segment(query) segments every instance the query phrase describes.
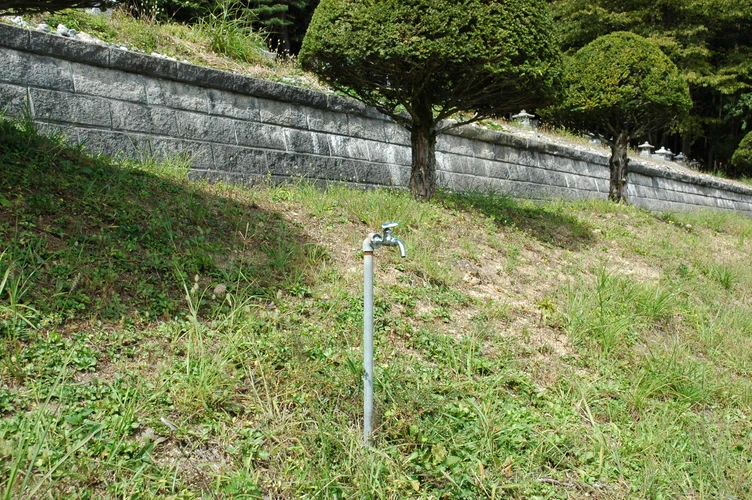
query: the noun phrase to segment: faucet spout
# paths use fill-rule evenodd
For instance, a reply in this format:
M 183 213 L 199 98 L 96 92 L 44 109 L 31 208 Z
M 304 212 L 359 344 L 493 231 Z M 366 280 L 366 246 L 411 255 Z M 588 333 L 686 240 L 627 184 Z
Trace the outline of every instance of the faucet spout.
M 385 246 L 397 246 L 399 249 L 401 258 L 406 258 L 406 253 L 405 246 L 403 242 L 397 238 L 393 236 L 392 232 L 392 228 L 396 227 L 397 223 L 387 223 L 382 226 L 384 229 L 384 234 L 382 239 L 380 243 Z
M 400 240 L 396 238 L 394 238 L 394 240 L 399 249 L 400 254 L 401 258 L 405 258 L 406 256 L 406 252 L 404 243 Z

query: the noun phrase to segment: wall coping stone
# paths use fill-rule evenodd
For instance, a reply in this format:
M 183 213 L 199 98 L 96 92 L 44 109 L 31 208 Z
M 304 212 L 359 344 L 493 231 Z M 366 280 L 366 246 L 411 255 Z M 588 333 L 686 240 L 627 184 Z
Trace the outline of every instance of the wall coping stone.
M 533 138 L 520 137 L 513 134 L 469 126 L 462 126 L 457 128 L 448 130 L 447 134 L 463 137 L 468 139 L 475 140 L 563 157 L 608 166 L 609 156 L 589 151 L 583 151 Z M 674 168 L 630 157 L 628 167 L 628 172 L 638 173 L 652 177 L 659 177 L 691 183 L 718 189 L 726 190 L 747 195 L 752 195 L 752 187 L 736 182 L 693 171 L 686 171 L 678 167 Z
M 40 32 L 30 28 L 23 28 L 0 22 L 0 46 L 87 64 L 217 89 L 329 110 L 335 112 L 357 114 L 365 117 L 392 122 L 387 116 L 355 99 L 326 93 L 186 63 L 178 62 L 113 47 L 108 47 Z M 608 166 L 608 157 L 602 154 L 575 149 L 534 138 L 519 137 L 513 134 L 467 125 L 447 130 L 446 134 L 503 146 L 508 146 Z M 734 192 L 752 196 L 752 187 L 700 173 L 671 168 L 630 158 L 629 171 L 653 177 L 661 177 Z

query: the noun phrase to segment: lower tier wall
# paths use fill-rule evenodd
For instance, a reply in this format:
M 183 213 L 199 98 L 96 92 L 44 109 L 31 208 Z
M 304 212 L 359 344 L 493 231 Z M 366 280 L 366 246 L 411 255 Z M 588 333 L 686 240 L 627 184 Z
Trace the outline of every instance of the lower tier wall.
M 186 155 L 193 163 L 193 176 L 245 183 L 261 178 L 282 179 L 295 176 L 367 186 L 405 187 L 409 179 L 411 157 L 408 133 L 388 118 L 354 100 L 107 47 L 62 38 L 0 24 L 0 109 L 13 116 L 28 111 L 41 128 L 60 131 L 90 150 L 116 156 Z M 528 138 L 472 127 L 463 127 L 440 136 L 436 144 L 439 187 L 459 192 L 480 191 L 534 199 L 559 198 L 607 198 L 609 178 L 606 156 L 548 143 L 538 138 Z M 679 211 L 705 207 L 742 212 L 752 217 L 752 187 L 689 172 L 680 172 L 653 163 L 631 162 L 627 194 L 633 204 L 657 211 Z

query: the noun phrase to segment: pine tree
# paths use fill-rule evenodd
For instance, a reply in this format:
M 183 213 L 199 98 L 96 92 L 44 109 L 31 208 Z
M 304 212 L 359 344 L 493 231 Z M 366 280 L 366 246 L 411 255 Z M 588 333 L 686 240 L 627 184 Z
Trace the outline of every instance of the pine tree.
M 258 26 L 270 34 L 273 48 L 284 54 L 296 53 L 299 49 L 308 24 L 319 0 L 253 0 L 249 5 L 251 11 L 257 19 Z

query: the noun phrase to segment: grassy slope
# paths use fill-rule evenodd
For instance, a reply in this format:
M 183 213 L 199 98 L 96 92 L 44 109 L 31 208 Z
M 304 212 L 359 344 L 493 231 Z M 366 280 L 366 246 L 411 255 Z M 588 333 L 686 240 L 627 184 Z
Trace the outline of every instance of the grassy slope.
M 131 50 L 136 50 L 149 54 L 153 52 L 195 64 L 319 90 L 328 90 L 312 75 L 304 72 L 298 68 L 294 59 L 281 59 L 271 60 L 262 51 L 267 48 L 262 33 L 254 32 L 250 27 L 250 20 L 242 15 L 235 20 L 237 7 L 227 2 L 224 8 L 220 7 L 201 22 L 190 25 L 171 22 L 151 22 L 147 19 L 136 20 L 118 8 L 111 16 L 101 15 L 95 16 L 80 10 L 66 10 L 51 14 L 38 14 L 29 19 L 30 23 L 46 22 L 54 30 L 59 23 L 67 27 L 96 37 L 108 43 L 127 46 Z
M 533 204 L 479 195 L 441 195 L 431 203 L 417 204 L 404 193 L 301 185 L 246 189 L 187 181 L 185 161 L 125 163 L 87 156 L 84 151 L 38 135 L 30 124 L 3 122 L 0 126 L 0 447 L 0 497 L 131 498 L 135 497 L 320 498 L 535 498 L 749 497 L 752 447 L 752 221 L 729 214 L 654 215 L 641 210 L 598 202 Z M 377 431 L 374 449 L 361 448 L 358 431 L 361 416 L 360 345 L 362 296 L 361 240 L 384 220 L 399 220 L 398 234 L 407 244 L 409 257 L 402 262 L 391 248 L 377 251 Z

